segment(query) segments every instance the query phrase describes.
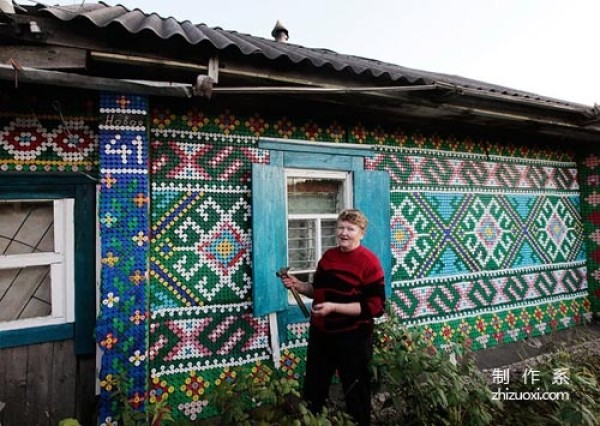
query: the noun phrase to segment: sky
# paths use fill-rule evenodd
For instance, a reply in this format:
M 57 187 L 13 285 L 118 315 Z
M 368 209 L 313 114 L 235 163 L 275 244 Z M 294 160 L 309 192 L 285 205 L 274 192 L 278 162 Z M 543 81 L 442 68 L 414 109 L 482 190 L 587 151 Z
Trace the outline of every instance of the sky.
M 375 59 L 415 69 L 456 75 L 585 105 L 600 104 L 600 0 L 292 0 L 104 0 L 109 5 L 121 4 L 126 7 L 194 23 L 202 23 L 256 36 L 269 38 L 277 19 L 289 30 L 289 42 L 307 47 L 332 49 L 337 52 Z M 40 3 L 68 5 L 97 2 L 89 0 L 41 0 Z M 18 4 L 29 5 L 33 0 L 17 0 Z

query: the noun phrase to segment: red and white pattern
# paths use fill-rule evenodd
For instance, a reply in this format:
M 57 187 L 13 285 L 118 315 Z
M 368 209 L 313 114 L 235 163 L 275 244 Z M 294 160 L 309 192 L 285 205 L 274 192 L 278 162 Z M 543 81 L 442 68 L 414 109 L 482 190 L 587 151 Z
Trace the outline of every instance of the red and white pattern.
M 47 131 L 37 119 L 31 119 L 17 118 L 7 126 L 0 133 L 0 145 L 10 156 L 19 161 L 30 161 L 34 160 L 49 147 L 49 136 Z
M 60 125 L 49 134 L 49 142 L 60 157 L 64 160 L 69 162 L 76 161 L 82 161 L 91 156 L 96 148 L 96 137 L 93 131 L 81 120 L 70 120 Z

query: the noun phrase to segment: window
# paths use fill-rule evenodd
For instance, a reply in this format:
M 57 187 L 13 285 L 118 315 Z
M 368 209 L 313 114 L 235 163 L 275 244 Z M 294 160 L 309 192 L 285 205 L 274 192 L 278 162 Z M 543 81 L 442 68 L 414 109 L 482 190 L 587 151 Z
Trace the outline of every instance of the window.
M 260 148 L 270 150 L 270 164 L 252 164 L 252 192 L 253 308 L 255 316 L 277 313 L 279 328 L 286 323 L 306 321 L 294 302 L 275 274 L 282 266 L 291 266 L 297 274 L 298 270 L 309 280 L 323 251 L 335 244 L 335 221 L 339 212 L 348 207 L 355 207 L 362 210 L 370 220 L 367 233 L 362 243 L 378 255 L 386 274 L 386 292 L 389 297 L 391 290 L 390 206 L 389 177 L 387 172 L 364 170 L 364 158 L 375 154 L 371 148 L 345 144 L 319 144 L 296 141 L 263 139 L 259 143 Z
M 95 231 L 95 183 L 85 176 L 21 174 L 3 174 L 0 184 L 0 348 L 18 346 L 74 338 L 76 354 L 94 353 L 95 347 L 93 332 L 95 321 L 96 236 Z
M 351 206 L 351 174 L 346 172 L 324 171 L 305 169 L 286 169 L 287 216 L 287 241 L 288 265 L 294 272 L 297 277 L 304 281 L 312 281 L 318 260 L 327 249 L 336 246 L 336 219 L 339 212 L 346 208 Z M 292 297 L 287 297 L 291 303 L 295 303 Z
M 0 331 L 52 324 L 64 324 L 74 321 L 73 254 L 73 199 L 61 199 L 57 200 L 0 200 Z

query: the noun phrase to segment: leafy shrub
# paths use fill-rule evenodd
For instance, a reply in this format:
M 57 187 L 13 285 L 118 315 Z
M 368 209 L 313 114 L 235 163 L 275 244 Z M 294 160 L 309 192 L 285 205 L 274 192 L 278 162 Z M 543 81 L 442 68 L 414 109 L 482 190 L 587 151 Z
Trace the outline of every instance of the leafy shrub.
M 162 426 L 167 423 L 175 421 L 173 420 L 171 408 L 166 405 L 166 401 L 163 401 L 151 404 L 144 404 L 143 401 L 132 401 L 128 396 L 124 388 L 127 380 L 117 375 L 111 378 L 111 397 L 115 411 L 115 417 L 119 425 L 126 426 Z
M 469 352 L 460 345 L 450 345 L 446 350 L 440 351 L 422 338 L 419 330 L 409 330 L 403 327 L 392 313 L 387 320 L 377 325 L 375 337 L 376 341 L 372 366 L 374 375 L 381 401 L 381 407 L 375 410 L 378 424 L 429 425 L 470 425 L 477 426 L 495 423 L 494 413 L 501 409 L 502 404 L 492 398 L 492 394 L 483 375 L 475 365 Z
M 308 410 L 305 402 L 300 398 L 298 381 L 288 377 L 278 370 L 274 371 L 262 364 L 258 364 L 253 367 L 238 367 L 230 380 L 226 380 L 220 383 L 212 394 L 210 402 L 216 407 L 220 415 L 219 422 L 223 425 L 275 425 L 312 426 L 349 425 L 353 424 L 348 415 L 335 408 L 324 408 L 322 413 L 315 415 Z
M 462 345 L 452 344 L 443 350 L 439 350 L 423 339 L 420 330 L 404 328 L 393 315 L 376 327 L 376 342 L 372 366 L 380 397 L 375 399 L 378 424 L 429 425 L 493 425 L 497 426 L 528 425 L 542 426 L 559 425 L 581 425 L 590 426 L 600 424 L 600 358 L 597 353 L 587 352 L 560 347 L 547 355 L 527 362 L 527 367 L 510 366 L 510 378 L 507 384 L 491 385 L 474 363 L 472 353 Z M 522 379 L 526 369 L 536 374 L 535 384 Z M 555 380 L 559 371 L 566 375 L 566 380 Z M 509 392 L 511 395 L 497 395 L 497 391 Z

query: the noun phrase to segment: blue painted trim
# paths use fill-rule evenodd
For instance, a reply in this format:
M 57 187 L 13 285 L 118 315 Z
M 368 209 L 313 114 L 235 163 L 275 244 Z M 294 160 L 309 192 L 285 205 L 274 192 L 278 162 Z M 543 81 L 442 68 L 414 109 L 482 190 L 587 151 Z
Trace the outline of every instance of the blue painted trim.
M 0 332 L 0 349 L 55 341 L 71 339 L 74 337 L 74 323 L 64 324 L 44 326 L 5 331 Z
M 270 161 L 269 165 L 272 166 L 283 167 L 284 165 L 284 153 L 280 151 L 271 151 L 270 154 Z
M 302 152 L 284 152 L 284 166 L 288 168 L 305 168 L 325 170 L 342 170 L 346 171 L 359 170 L 363 168 L 364 161 L 362 158 L 344 155 L 326 154 L 318 154 Z
M 366 146 L 362 148 L 350 147 L 351 144 L 343 144 L 320 142 L 311 142 L 261 138 L 258 145 L 262 149 L 292 152 L 302 152 L 313 155 L 316 154 L 324 154 L 349 156 L 368 157 L 374 157 L 376 154 L 372 146 Z
M 360 170 L 354 172 L 354 206 L 362 211 L 369 221 L 367 231 L 362 241 L 363 245 L 375 253 L 379 259 L 385 274 L 385 289 L 387 298 L 391 297 L 391 218 L 390 181 L 389 174 L 384 171 L 370 171 Z
M 287 223 L 285 219 L 286 203 L 285 197 L 286 191 L 286 184 L 282 167 L 272 165 L 252 164 L 252 209 L 253 225 L 252 236 L 253 258 L 253 314 L 258 317 L 274 312 L 285 310 L 288 304 L 286 290 L 276 275 L 277 270 L 287 264 L 287 242 L 286 233 Z M 281 160 L 271 156 L 271 160 L 275 163 Z
M 64 188 L 53 188 L 55 189 L 41 192 L 37 192 L 27 193 L 27 188 L 21 188 L 17 186 L 13 189 L 5 190 L 7 191 L 2 190 L 2 194 L 0 194 L 0 199 L 19 200 L 54 200 L 66 198 L 75 198 L 75 190 L 68 186 Z
M 78 355 L 95 353 L 96 348 L 94 334 L 94 329 L 96 321 L 96 289 L 95 285 L 96 273 L 96 242 L 95 227 L 96 205 L 96 194 L 95 185 L 77 185 L 74 217 L 75 225 L 75 253 L 74 257 L 75 301 L 75 325 L 74 329 L 75 351 Z
M 92 178 L 80 173 L 62 173 L 30 172 L 25 173 L 21 172 L 2 172 L 0 174 L 4 185 L 4 182 L 10 181 L 12 186 L 18 187 L 19 186 L 25 187 L 29 190 L 37 190 L 40 188 L 58 185 L 62 188 L 68 185 L 84 184 L 96 181 Z

